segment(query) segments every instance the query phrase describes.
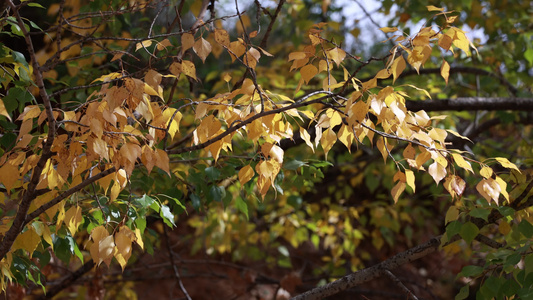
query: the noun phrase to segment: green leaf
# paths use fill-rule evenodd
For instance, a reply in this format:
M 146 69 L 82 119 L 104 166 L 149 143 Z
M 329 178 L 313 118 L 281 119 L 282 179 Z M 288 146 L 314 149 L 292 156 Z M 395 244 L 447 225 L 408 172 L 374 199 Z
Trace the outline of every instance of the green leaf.
M 529 239 L 530 238 L 533 236 L 533 225 L 528 221 L 524 219 L 519 223 L 518 228 L 518 230 L 526 237 Z
M 241 198 L 243 197 L 238 196 L 235 200 L 235 204 L 238 210 L 244 214 L 245 214 L 246 217 L 248 221 L 249 219 L 247 203 Z
M 476 208 L 472 210 L 471 210 L 469 214 L 471 216 L 476 218 L 480 218 L 486 221 L 488 221 L 488 217 L 490 213 L 490 210 L 481 208 Z
M 136 228 L 137 227 L 140 231 L 142 233 L 143 233 L 146 227 L 146 220 L 143 215 L 142 217 L 138 217 L 135 221 Z
M 220 176 L 220 172 L 217 168 L 213 167 L 209 167 L 205 169 L 205 173 L 207 177 L 210 181 L 214 181 L 218 180 L 219 176 Z
M 193 193 L 189 196 L 193 207 L 197 212 L 200 209 L 201 205 L 201 201 L 198 195 L 194 193 Z
M 462 238 L 469 244 L 472 242 L 479 232 L 479 228 L 474 224 L 471 222 L 466 222 L 466 223 L 462 225 L 459 233 Z
M 533 64 L 533 48 L 530 48 L 524 52 L 524 56 L 527 60 L 528 61 L 530 66 L 532 66 Z
M 151 206 L 155 201 L 154 199 L 149 196 L 148 197 L 145 193 L 142 197 L 135 199 L 135 202 L 138 203 L 141 208 L 145 208 L 145 209 Z
M 84 258 L 83 260 L 83 255 L 79 249 L 79 248 L 73 237 L 69 236 L 66 236 L 66 239 L 70 247 L 70 252 L 78 257 L 82 263 L 83 265 Z
M 226 194 L 225 190 L 223 186 L 211 185 L 209 188 L 209 194 L 210 200 L 216 201 L 217 202 L 221 202 L 222 198 L 224 198 Z
M 514 216 L 515 212 L 516 211 L 512 208 L 507 206 L 500 206 L 499 208 L 498 206 L 498 211 L 505 217 L 510 217 Z
M 510 278 L 509 277 L 503 284 L 500 289 L 500 292 L 504 294 L 505 296 L 510 297 L 516 295 L 519 289 L 520 289 L 520 285 L 514 279 Z
M 459 292 L 455 297 L 455 300 L 463 300 L 467 298 L 469 294 L 469 287 L 470 286 L 466 285 L 462 287 Z
M 303 166 L 307 166 L 308 164 L 304 162 L 297 160 L 292 160 L 283 164 L 283 168 L 287 170 L 296 170 Z
M 484 268 L 479 266 L 469 265 L 470 266 L 465 266 L 458 275 L 458 276 L 469 277 L 476 277 L 483 273 Z
M 458 221 L 451 221 L 446 227 L 446 231 L 447 235 L 450 239 L 457 234 L 459 234 L 460 231 L 462 226 L 462 223 Z
M 29 7 L 36 7 L 40 8 L 45 9 L 41 4 L 33 2 L 31 2 L 27 4 Z
M 171 209 L 167 206 L 162 204 L 161 206 L 160 215 L 162 217 L 165 224 L 170 227 L 175 227 L 174 216 L 170 210 Z
M 158 195 L 163 196 L 171 200 L 177 205 L 184 211 L 187 212 L 186 208 L 177 198 L 169 196 L 170 195 L 160 194 Z

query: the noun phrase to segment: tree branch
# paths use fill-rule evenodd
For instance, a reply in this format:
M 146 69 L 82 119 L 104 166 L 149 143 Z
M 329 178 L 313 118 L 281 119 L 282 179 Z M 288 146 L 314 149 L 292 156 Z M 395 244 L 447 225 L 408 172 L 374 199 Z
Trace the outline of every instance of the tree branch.
M 402 265 L 426 256 L 439 248 L 441 241 L 442 235 L 430 239 L 425 243 L 412 248 L 398 254 L 380 263 L 345 276 L 335 281 L 322 286 L 318 287 L 292 298 L 292 300 L 309 300 L 320 299 L 330 296 L 381 276 L 388 270 L 394 269 Z M 511 201 L 510 207 L 519 210 L 533 206 L 533 196 L 527 197 L 529 193 L 533 188 L 533 179 L 518 197 Z M 478 218 L 473 219 L 472 222 L 479 228 L 492 223 L 503 217 L 497 209 L 493 209 L 487 219 L 488 221 Z M 447 244 L 460 239 L 458 234 L 448 240 Z M 479 237 L 484 242 L 488 241 L 482 237 Z M 496 244 L 490 242 L 494 247 Z
M 387 270 L 384 271 L 384 272 L 387 277 L 388 277 L 398 286 L 409 296 L 415 300 L 418 300 L 418 298 L 402 283 L 400 279 L 395 276 L 391 271 Z
M 94 261 L 90 258 L 87 262 L 74 272 L 66 276 L 56 285 L 50 289 L 47 290 L 46 294 L 40 297 L 39 300 L 51 299 L 60 292 L 64 289 L 72 285 L 76 280 L 80 278 L 86 273 L 92 270 L 95 265 Z
M 32 171 L 32 175 L 22 199 L 18 207 L 17 213 L 11 226 L 0 243 L 0 259 L 3 259 L 10 250 L 16 238 L 24 228 L 25 223 L 25 219 L 31 203 L 36 198 L 36 188 L 40 180 L 40 177 L 48 159 L 52 157 L 53 153 L 51 149 L 56 133 L 56 121 L 54 117 L 49 96 L 44 86 L 43 78 L 31 39 L 17 8 L 14 4 L 12 0 L 7 0 L 8 4 L 15 15 L 19 26 L 23 33 L 30 57 L 33 67 L 33 73 L 35 77 L 35 81 L 42 99 L 47 117 L 48 123 L 48 132 L 46 141 L 43 145 L 41 156 L 36 165 Z
M 461 73 L 466 73 L 476 75 L 481 75 L 485 76 L 492 77 L 498 80 L 511 92 L 513 96 L 516 96 L 519 90 L 514 86 L 505 78 L 495 73 L 487 71 L 483 69 L 473 67 L 463 66 L 458 67 L 454 67 L 450 68 L 450 74 Z M 420 69 L 418 74 L 414 69 L 407 70 L 403 72 L 400 76 L 401 77 L 420 74 L 420 75 L 427 74 L 440 74 L 440 68 L 429 68 L 427 69 Z
M 47 210 L 74 193 L 79 191 L 90 184 L 116 171 L 115 167 L 106 170 L 85 180 L 79 184 L 73 187 L 62 193 L 58 196 L 46 203 L 41 206 L 31 213 L 27 215 L 24 221 L 24 225 L 28 224 L 32 220 L 36 218 Z
M 382 262 L 371 267 L 367 268 L 361 270 L 343 277 L 340 279 L 322 286 L 318 287 L 292 298 L 292 300 L 308 300 L 321 299 L 338 293 L 342 291 L 353 287 L 381 276 L 388 270 L 397 268 L 397 267 L 409 262 L 419 259 L 437 250 L 440 244 L 440 240 L 442 236 L 438 236 L 431 239 L 425 243 L 405 251 L 397 254 L 390 258 Z
M 474 110 L 510 110 L 533 111 L 533 98 L 496 97 L 459 97 L 461 98 L 449 99 L 444 99 L 420 101 L 411 101 L 413 100 L 406 101 L 406 108 L 411 111 L 415 112 L 420 110 L 431 111 L 451 111 Z

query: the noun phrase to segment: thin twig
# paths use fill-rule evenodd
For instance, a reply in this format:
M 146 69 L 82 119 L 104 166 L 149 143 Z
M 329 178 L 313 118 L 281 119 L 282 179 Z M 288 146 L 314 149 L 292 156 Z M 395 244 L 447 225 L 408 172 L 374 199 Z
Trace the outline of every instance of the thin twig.
M 168 231 L 167 226 L 163 226 L 167 249 L 168 251 L 171 263 L 176 279 L 177 280 L 181 290 L 185 296 L 187 300 L 192 300 L 184 286 L 182 281 L 176 264 L 174 258 L 174 254 L 172 250 L 170 245 Z
M 411 296 L 414 300 L 418 300 L 418 298 L 396 277 L 393 273 L 388 270 L 386 270 L 385 269 L 384 274 L 388 277 L 398 286 L 409 296 Z

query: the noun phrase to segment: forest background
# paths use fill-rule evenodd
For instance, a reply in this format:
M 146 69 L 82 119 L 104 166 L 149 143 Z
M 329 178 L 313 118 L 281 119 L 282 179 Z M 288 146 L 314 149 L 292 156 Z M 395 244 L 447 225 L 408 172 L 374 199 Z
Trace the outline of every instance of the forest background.
M 167 299 L 354 299 L 488 299 L 531 298 L 533 282 L 531 150 L 533 48 L 530 1 L 453 1 L 429 3 L 418 1 L 381 1 L 373 7 L 362 1 L 56 1 L 21 1 L 3 1 L 0 19 L 0 111 L 1 289 L 8 299 L 141 299 L 158 296 Z

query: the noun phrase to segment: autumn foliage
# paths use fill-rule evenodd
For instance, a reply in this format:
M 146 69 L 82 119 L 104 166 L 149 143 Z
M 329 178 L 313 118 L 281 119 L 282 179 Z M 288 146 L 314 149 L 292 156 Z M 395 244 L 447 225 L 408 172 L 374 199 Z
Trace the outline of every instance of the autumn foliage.
M 481 158 L 451 144 L 450 139 L 472 142 L 449 123 L 447 116 L 408 108 L 408 98 L 434 99 L 433 89 L 402 78 L 409 69 L 421 73 L 428 65 L 435 66 L 445 86 L 451 84 L 454 58 L 468 59 L 479 51 L 458 26 L 458 13 L 430 5 L 426 9 L 427 24 L 411 35 L 394 26 L 380 28 L 389 38 L 383 43 L 392 45 L 381 58 L 360 58 L 333 37 L 328 22 L 311 24 L 301 33 L 302 43 L 283 50 L 270 43 L 272 26 L 258 30 L 244 12 L 216 19 L 213 4 L 187 1 L 186 7 L 195 15 L 186 17 L 182 2 L 173 19 L 163 26 L 156 20 L 166 2 L 127 2 L 55 3 L 46 8 L 33 1 L 18 3 L 9 0 L 0 20 L 2 34 L 25 44 L 25 50 L 14 50 L 2 39 L 0 114 L 0 199 L 3 204 L 0 247 L 2 291 L 12 282 L 46 286 L 43 268 L 58 258 L 68 266 L 72 259 L 111 269 L 115 261 L 123 271 L 135 260 L 135 249 L 152 252 L 159 246 L 153 227 L 156 218 L 172 229 L 183 216 L 196 231 L 191 250 L 222 254 L 245 248 L 233 258 L 261 256 L 251 245 L 269 245 L 279 237 L 296 249 L 305 243 L 327 249 L 332 268 L 351 261 L 353 272 L 363 267 L 362 258 L 352 255 L 363 236 L 371 236 L 373 245 L 379 250 L 390 238 L 380 226 L 399 232 L 399 222 L 418 217 L 393 213 L 389 224 L 372 208 L 371 231 L 350 223 L 366 211 L 353 207 L 337 209 L 333 200 L 324 222 L 320 205 L 311 203 L 304 209 L 279 213 L 318 183 L 324 169 L 339 164 L 338 151 L 357 157 L 365 147 L 375 149 L 387 167 L 387 200 L 405 208 L 405 199 L 420 192 L 422 176 L 429 173 L 433 186 L 444 187 L 452 204 L 445 214 L 445 233 L 426 246 L 433 251 L 442 246 L 454 249 L 459 239 L 470 245 L 486 227 L 505 217 L 499 226 L 500 237 L 510 235 L 514 210 L 525 209 L 528 175 L 503 155 Z M 273 203 L 282 219 L 263 232 L 252 222 L 254 211 Z M 51 25 L 47 29 L 25 14 L 31 8 L 47 14 Z M 530 223 L 516 213 L 519 229 L 527 238 Z M 128 22 L 147 17 L 146 28 L 127 27 Z M 464 277 L 484 276 L 486 271 L 476 269 Z M 290 151 L 300 143 L 306 145 L 299 155 Z M 269 14 L 270 25 L 275 23 L 279 10 Z M 355 187 L 366 179 L 359 177 L 350 182 Z M 515 237 L 515 244 L 524 246 L 524 238 Z M 280 246 L 280 252 L 286 256 L 287 246 Z M 290 267 L 291 263 L 278 261 L 278 265 Z M 522 254 L 529 261 L 529 251 Z

